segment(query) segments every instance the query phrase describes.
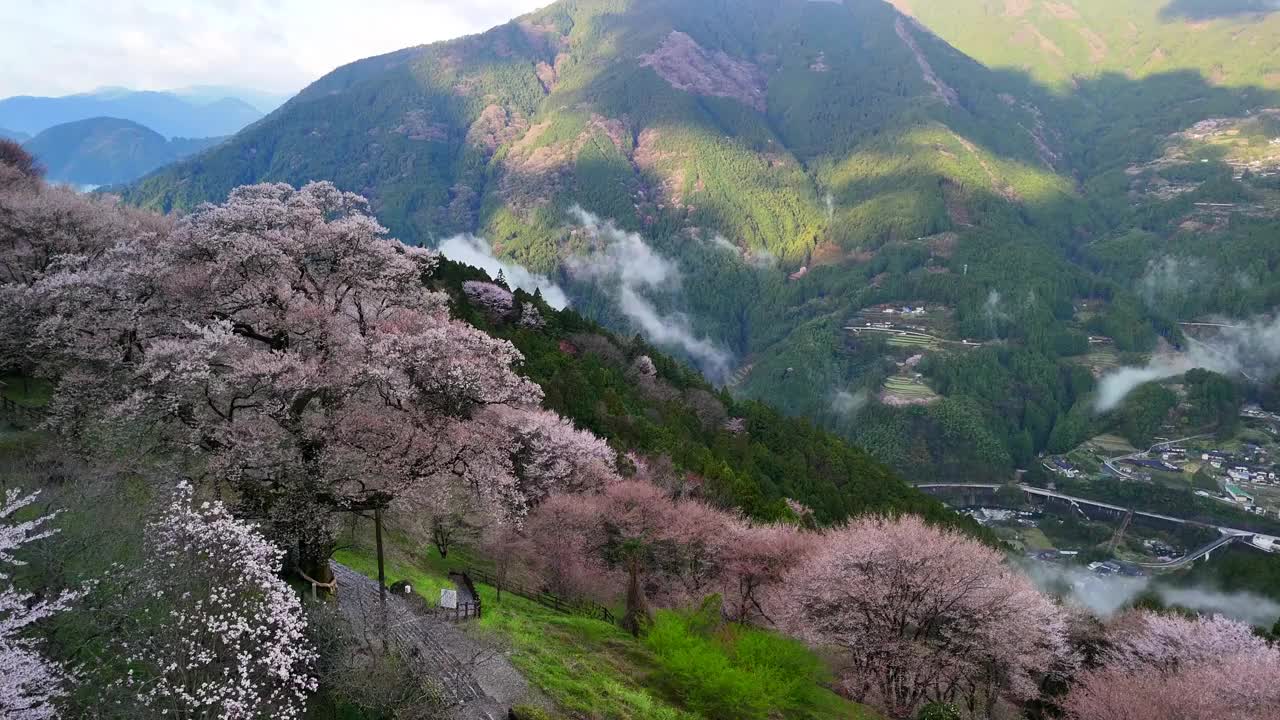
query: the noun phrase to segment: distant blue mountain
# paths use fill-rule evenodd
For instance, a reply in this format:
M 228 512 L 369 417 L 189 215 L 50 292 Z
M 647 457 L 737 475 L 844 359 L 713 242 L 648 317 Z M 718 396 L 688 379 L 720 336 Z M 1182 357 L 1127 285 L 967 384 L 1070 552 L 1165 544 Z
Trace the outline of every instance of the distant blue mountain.
M 234 86 L 214 85 L 199 85 L 169 90 L 168 92 L 190 102 L 204 104 L 226 98 L 237 99 L 253 107 L 264 114 L 269 114 L 292 97 L 293 93 L 278 93 Z
M 0 127 L 0 139 L 7 139 L 19 142 L 23 142 L 29 139 L 30 135 L 26 133 L 10 130 L 6 128 Z
M 138 123 L 166 137 L 210 137 L 231 135 L 262 117 L 263 113 L 242 100 L 226 97 L 208 102 L 189 100 L 170 92 L 133 91 L 119 88 L 105 88 L 96 92 L 60 97 L 18 96 L 0 100 L 0 126 L 14 132 L 35 135 L 53 126 L 98 117 L 120 118 Z
M 24 143 L 24 147 L 45 167 L 47 176 L 51 181 L 79 185 L 105 185 L 132 181 L 157 168 L 217 144 L 222 138 L 185 139 L 180 138 L 167 139 L 149 128 L 128 120 L 100 117 L 66 123 L 49 128 Z

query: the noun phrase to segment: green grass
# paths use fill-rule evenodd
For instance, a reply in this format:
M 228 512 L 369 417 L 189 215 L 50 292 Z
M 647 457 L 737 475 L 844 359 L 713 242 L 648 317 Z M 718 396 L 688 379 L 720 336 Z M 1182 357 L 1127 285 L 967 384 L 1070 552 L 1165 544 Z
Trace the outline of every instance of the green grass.
M 649 647 L 608 622 L 558 613 L 506 591 L 500 601 L 493 586 L 477 584 L 485 613 L 477 626 L 510 646 L 510 659 L 526 678 L 555 704 L 560 715 L 585 720 L 701 720 L 712 717 L 692 710 L 663 679 L 663 664 Z M 449 587 L 445 567 L 457 567 L 454 551 L 447 562 L 433 552 L 420 554 L 414 562 L 406 559 L 402 548 L 391 544 L 385 565 L 388 582 L 407 579 L 418 593 L 432 602 L 438 600 L 440 587 Z M 874 720 L 875 714 L 814 684 L 809 693 L 810 703 L 806 715 L 784 715 L 819 720 Z M 334 559 L 371 578 L 377 575 L 376 561 L 370 551 L 358 547 L 339 550 Z
M 1032 551 L 1053 549 L 1054 545 L 1044 533 L 1038 528 L 1033 527 L 1020 530 L 1022 539 L 1027 549 Z
M 46 406 L 51 398 L 53 387 L 47 380 L 25 377 L 17 375 L 2 375 L 0 379 L 0 396 L 24 406 L 36 408 Z
M 383 561 L 387 585 L 406 579 L 411 585 L 414 592 L 433 604 L 439 602 L 441 589 L 455 587 L 445 575 L 407 563 L 390 556 Z M 376 557 L 362 550 L 345 549 L 337 551 L 334 555 L 334 559 L 355 571 L 372 578 L 377 578 Z
M 718 604 L 712 604 L 697 613 L 659 611 L 644 641 L 656 655 L 660 668 L 658 679 L 665 688 L 702 716 L 715 720 L 764 720 L 777 717 L 796 718 L 866 718 L 865 709 L 837 698 L 823 686 L 830 673 L 821 659 L 800 642 L 766 630 L 721 622 Z

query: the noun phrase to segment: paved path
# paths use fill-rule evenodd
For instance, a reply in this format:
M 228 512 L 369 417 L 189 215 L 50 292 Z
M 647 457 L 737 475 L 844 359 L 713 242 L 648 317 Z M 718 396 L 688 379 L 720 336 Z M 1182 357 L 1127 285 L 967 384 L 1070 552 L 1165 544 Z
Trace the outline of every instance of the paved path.
M 338 582 L 338 604 L 340 612 L 361 633 L 383 632 L 383 615 L 385 611 L 385 631 L 389 640 L 407 648 L 416 665 L 416 670 L 438 680 L 450 708 L 450 717 L 456 720 L 504 720 L 510 707 L 524 701 L 530 692 L 528 683 L 500 650 L 481 642 L 448 621 L 424 613 L 400 596 L 387 593 L 385 610 L 380 602 L 377 582 L 334 561 L 332 567 Z

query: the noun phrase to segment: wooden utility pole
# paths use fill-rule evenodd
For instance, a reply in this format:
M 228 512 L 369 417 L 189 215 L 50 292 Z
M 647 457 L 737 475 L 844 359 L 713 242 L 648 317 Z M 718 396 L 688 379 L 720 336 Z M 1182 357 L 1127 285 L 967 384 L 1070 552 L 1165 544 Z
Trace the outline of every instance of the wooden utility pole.
M 386 596 L 386 589 L 384 565 L 383 536 L 382 510 L 381 506 L 376 506 L 374 510 L 376 545 L 377 562 L 380 602 L 385 606 Z

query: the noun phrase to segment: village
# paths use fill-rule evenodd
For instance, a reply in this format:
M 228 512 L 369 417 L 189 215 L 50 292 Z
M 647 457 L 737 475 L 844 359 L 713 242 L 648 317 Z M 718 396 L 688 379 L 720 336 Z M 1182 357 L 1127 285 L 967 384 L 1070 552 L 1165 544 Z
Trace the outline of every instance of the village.
M 1255 406 L 1247 406 L 1241 409 L 1242 428 L 1234 437 L 1222 441 L 1209 434 L 1177 439 L 1157 438 L 1157 443 L 1145 450 L 1131 448 L 1123 439 L 1109 435 L 1099 436 L 1064 455 L 1045 457 L 1042 462 L 1044 468 L 1054 475 L 1068 479 L 1112 479 L 1155 483 L 1177 488 L 1192 488 L 1197 496 L 1212 499 L 1264 517 L 1280 518 L 1280 414 L 1269 412 Z

